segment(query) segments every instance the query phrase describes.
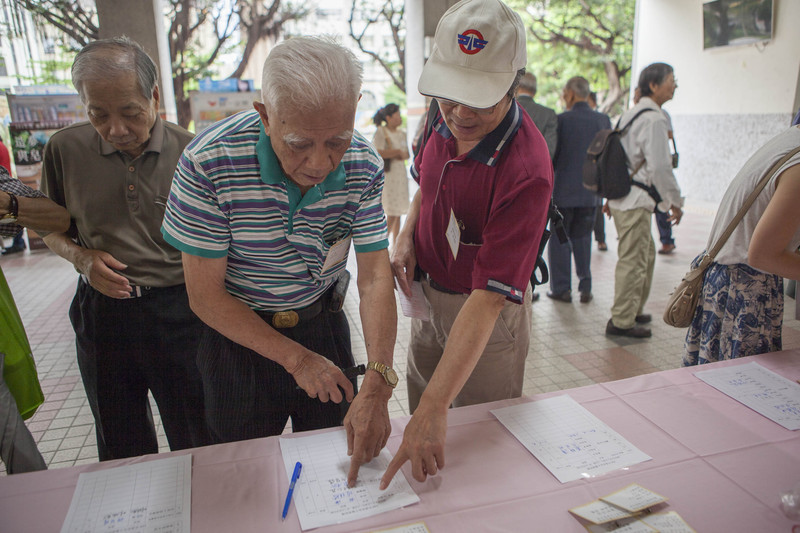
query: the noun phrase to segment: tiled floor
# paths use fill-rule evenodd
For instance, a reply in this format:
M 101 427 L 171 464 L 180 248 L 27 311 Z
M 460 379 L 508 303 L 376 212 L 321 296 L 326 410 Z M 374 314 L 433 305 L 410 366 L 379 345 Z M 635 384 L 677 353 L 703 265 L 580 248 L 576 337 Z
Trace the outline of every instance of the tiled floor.
M 554 302 L 544 296 L 547 286 L 537 289 L 543 295 L 533 306 L 533 334 L 526 368 L 524 393 L 528 395 L 624 378 L 679 367 L 685 330 L 668 327 L 659 319 L 668 294 L 687 269 L 690 261 L 704 246 L 714 212 L 714 206 L 688 204 L 683 222 L 675 228 L 677 248 L 672 256 L 657 256 L 654 284 L 645 310 L 654 316 L 652 338 L 643 340 L 605 338 L 604 330 L 613 296 L 616 237 L 612 222 L 606 224 L 609 252 L 593 251 L 592 263 L 594 300 L 587 304 Z M 0 258 L 0 263 L 12 289 L 31 342 L 46 400 L 28 424 L 49 467 L 56 468 L 97 461 L 93 420 L 86 400 L 75 357 L 74 336 L 66 313 L 75 289 L 77 275 L 68 263 L 44 249 Z M 360 327 L 356 289 L 352 283 L 345 309 L 353 329 L 353 346 L 357 362 L 366 362 L 366 353 Z M 800 322 L 794 319 L 794 302 L 787 299 L 783 346 L 788 349 L 800 347 Z M 402 377 L 405 373 L 405 357 L 411 321 L 400 315 L 395 353 L 395 366 Z M 389 406 L 392 417 L 407 415 L 407 394 L 403 378 Z M 167 450 L 163 430 L 158 426 L 163 450 Z

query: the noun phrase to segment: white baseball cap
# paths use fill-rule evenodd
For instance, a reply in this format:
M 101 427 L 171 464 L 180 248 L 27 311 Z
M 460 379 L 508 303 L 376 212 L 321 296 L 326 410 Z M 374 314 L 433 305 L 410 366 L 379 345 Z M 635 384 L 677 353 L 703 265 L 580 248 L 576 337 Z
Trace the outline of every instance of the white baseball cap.
M 519 15 L 499 0 L 463 0 L 447 10 L 438 23 L 431 55 L 424 67 L 418 85 L 418 90 L 423 95 L 451 100 L 471 107 L 482 108 L 490 107 L 499 102 L 508 91 L 518 71 L 527 65 L 525 28 Z

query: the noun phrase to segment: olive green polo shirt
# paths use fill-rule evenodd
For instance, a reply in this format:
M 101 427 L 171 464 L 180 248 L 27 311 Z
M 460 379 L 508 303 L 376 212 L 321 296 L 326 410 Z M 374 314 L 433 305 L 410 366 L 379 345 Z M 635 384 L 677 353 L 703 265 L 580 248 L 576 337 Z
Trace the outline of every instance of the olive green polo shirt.
M 45 147 L 42 172 L 42 190 L 54 201 L 67 209 L 73 221 L 72 235 L 85 248 L 103 250 L 129 267 L 121 272 L 133 285 L 165 287 L 183 283 L 183 272 L 180 252 L 165 242 L 160 230 L 178 158 L 193 135 L 180 127 L 157 118 L 145 151 L 134 159 L 103 140 L 90 123 L 84 122 L 69 126 L 53 134 Z

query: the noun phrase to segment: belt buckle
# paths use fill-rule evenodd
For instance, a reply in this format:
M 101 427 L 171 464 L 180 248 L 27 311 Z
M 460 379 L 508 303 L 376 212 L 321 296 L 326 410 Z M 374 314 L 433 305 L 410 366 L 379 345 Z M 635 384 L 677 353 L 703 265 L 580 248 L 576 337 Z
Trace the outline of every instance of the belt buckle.
M 296 326 L 299 322 L 299 316 L 295 311 L 291 310 L 289 311 L 283 311 L 277 312 L 273 315 L 272 320 L 272 325 L 277 328 L 291 328 Z

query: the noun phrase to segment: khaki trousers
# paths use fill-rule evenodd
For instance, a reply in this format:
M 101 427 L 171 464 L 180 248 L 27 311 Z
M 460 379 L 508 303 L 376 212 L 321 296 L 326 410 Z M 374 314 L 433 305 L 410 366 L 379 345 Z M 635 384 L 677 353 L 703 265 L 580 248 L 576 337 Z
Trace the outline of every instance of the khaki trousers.
M 639 208 L 631 210 L 622 210 L 610 209 L 619 238 L 618 251 L 618 261 L 616 265 L 614 302 L 611 310 L 613 325 L 624 330 L 635 326 L 635 316 L 642 314 L 644 306 L 648 298 L 652 282 L 655 260 L 655 246 L 651 232 L 651 213 L 648 209 Z
M 519 397 L 522 393 L 525 363 L 529 346 L 532 310 L 531 305 L 532 290 L 529 284 L 522 304 L 506 302 L 496 322 L 489 340 L 471 375 L 451 406 L 457 407 Z M 442 356 L 452 325 L 468 296 L 460 294 L 449 294 L 435 290 L 424 280 L 421 285 L 431 308 L 431 321 L 425 321 L 413 318 L 408 353 L 407 381 L 410 413 L 413 413 Z

